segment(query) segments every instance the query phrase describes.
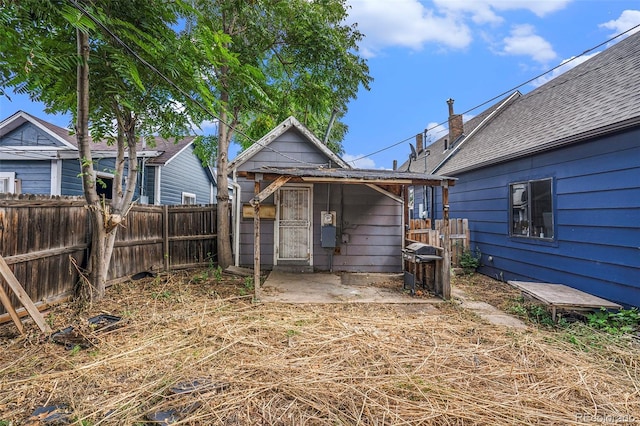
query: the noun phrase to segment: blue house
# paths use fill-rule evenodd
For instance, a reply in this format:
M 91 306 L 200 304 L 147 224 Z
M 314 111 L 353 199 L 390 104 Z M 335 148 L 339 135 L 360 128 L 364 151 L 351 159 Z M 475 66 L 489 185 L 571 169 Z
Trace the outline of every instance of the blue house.
M 68 130 L 54 125 L 22 111 L 18 112 L 0 122 L 0 192 L 77 196 L 83 194 L 76 140 Z M 194 152 L 194 137 L 188 137 L 176 142 L 159 138 L 143 140 L 137 156 L 140 166 L 135 198 L 144 204 L 206 204 L 215 202 L 216 188 L 214 174 L 209 166 L 204 168 Z M 102 142 L 92 144 L 96 176 L 105 184 L 98 187 L 98 191 L 109 197 L 114 177 L 113 173 L 116 154 L 115 147 Z
M 459 178 L 449 194 L 451 217 L 469 218 L 472 249 L 478 248 L 482 254 L 480 272 L 498 279 L 558 283 L 626 305 L 640 306 L 640 33 L 636 33 L 525 95 L 515 92 L 464 124 L 461 117 L 453 113 L 453 100 L 449 102 L 449 134 L 421 149 L 410 168 Z

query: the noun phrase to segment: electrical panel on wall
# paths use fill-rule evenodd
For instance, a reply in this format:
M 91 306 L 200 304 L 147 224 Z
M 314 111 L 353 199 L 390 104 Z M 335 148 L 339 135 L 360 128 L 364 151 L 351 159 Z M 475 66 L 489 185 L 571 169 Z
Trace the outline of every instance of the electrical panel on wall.
M 321 214 L 321 226 L 336 226 L 336 212 L 334 211 L 322 211 Z

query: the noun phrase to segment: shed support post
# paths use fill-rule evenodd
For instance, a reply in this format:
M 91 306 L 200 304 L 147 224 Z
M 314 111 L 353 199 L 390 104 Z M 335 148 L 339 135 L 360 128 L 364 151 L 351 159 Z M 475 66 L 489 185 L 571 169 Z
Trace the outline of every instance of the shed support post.
M 442 187 L 443 219 L 443 249 L 442 272 L 442 292 L 441 296 L 446 300 L 451 299 L 451 288 L 450 284 L 451 274 L 451 256 L 450 235 L 449 212 L 449 193 L 448 182 L 445 181 Z
M 257 202 L 253 205 L 254 209 L 254 262 L 254 297 L 255 301 L 259 301 L 260 285 L 260 247 L 260 202 Z M 254 191 L 257 197 L 260 192 L 260 183 L 257 179 L 254 183 Z

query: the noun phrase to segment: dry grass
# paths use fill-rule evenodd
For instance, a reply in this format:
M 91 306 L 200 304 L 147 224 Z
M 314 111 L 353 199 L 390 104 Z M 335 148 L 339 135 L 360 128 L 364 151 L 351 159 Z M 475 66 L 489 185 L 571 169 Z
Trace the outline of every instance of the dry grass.
M 566 333 L 532 328 L 524 332 L 490 325 L 452 303 L 439 303 L 434 313 L 419 313 L 399 306 L 375 304 L 306 305 L 252 304 L 250 297 L 242 297 L 244 286 L 240 278 L 226 277 L 221 281 L 185 273 L 121 284 L 110 289 L 104 302 L 79 316 L 76 325 L 101 312 L 124 316 L 124 327 L 105 333 L 92 333 L 95 345 L 85 350 L 66 350 L 58 344 L 40 341 L 35 333 L 26 338 L 13 336 L 13 325 L 0 326 L 0 420 L 23 424 L 38 405 L 67 404 L 73 420 L 86 425 L 109 424 L 125 425 L 146 424 L 150 414 L 171 408 L 181 413 L 181 424 L 350 425 L 436 425 L 587 424 L 586 418 L 607 419 L 617 416 L 640 421 L 640 357 L 637 344 L 621 339 L 600 339 L 597 346 L 579 346 L 566 339 Z M 70 306 L 60 306 L 47 315 L 54 328 L 67 327 L 74 313 Z M 170 392 L 175 385 L 196 379 L 207 385 L 200 392 L 177 394 Z

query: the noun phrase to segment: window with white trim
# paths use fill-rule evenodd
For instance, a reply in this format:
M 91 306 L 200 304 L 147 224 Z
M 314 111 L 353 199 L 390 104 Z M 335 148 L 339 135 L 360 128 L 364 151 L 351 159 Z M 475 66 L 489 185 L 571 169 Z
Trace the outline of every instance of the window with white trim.
M 182 204 L 185 205 L 195 205 L 196 203 L 196 194 L 192 193 L 184 192 L 182 192 Z
M 114 176 L 113 174 L 101 172 L 95 172 L 96 180 L 96 191 L 99 197 L 104 196 L 105 199 L 112 199 L 113 194 Z
M 511 225 L 509 234 L 514 237 L 521 237 L 543 239 L 554 239 L 552 179 L 543 179 L 509 184 L 511 221 Z
M 15 193 L 15 172 L 0 172 L 0 193 Z

